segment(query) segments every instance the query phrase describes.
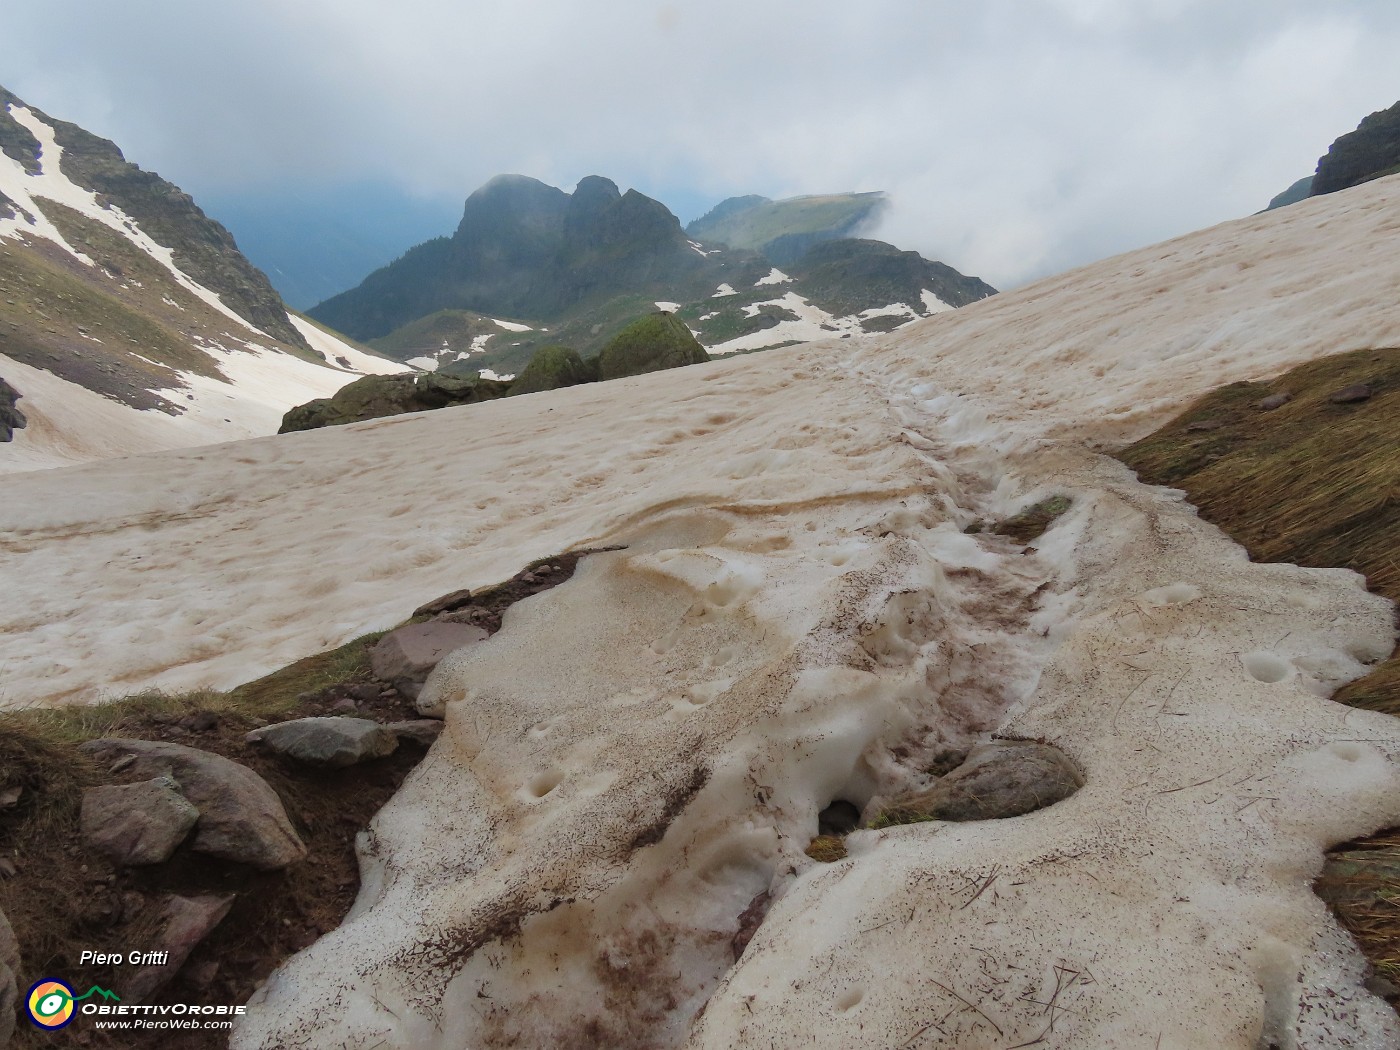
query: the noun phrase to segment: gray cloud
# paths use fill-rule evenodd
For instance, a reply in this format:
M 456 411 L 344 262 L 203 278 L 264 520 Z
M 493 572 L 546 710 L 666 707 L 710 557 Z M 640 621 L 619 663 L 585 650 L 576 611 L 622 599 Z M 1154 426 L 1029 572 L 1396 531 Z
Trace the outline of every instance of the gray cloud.
M 1289 0 L 994 0 L 978 5 L 927 0 L 725 0 L 583 4 L 554 0 L 492 4 L 429 0 L 248 0 L 223 6 L 156 0 L 10 0 L 0 51 L 7 86 L 36 105 L 117 140 L 133 159 L 199 194 L 266 193 L 281 179 L 304 183 L 390 179 L 416 195 L 460 198 L 494 173 L 517 170 L 565 186 L 594 171 L 667 200 L 883 188 L 896 198 L 880 235 L 1005 286 L 1254 210 L 1312 166 L 1331 139 L 1400 96 L 1393 58 L 1400 46 L 1400 10 L 1389 0 L 1320 4 Z

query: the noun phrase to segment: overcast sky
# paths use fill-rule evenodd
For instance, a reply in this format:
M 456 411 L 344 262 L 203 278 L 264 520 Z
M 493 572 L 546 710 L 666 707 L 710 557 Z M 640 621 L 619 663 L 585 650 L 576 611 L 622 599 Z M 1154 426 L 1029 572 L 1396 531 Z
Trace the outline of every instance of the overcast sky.
M 593 172 L 660 198 L 687 220 L 726 196 L 885 189 L 895 198 L 880 236 L 1005 286 L 1260 209 L 1294 179 L 1309 174 L 1331 140 L 1400 96 L 1400 5 L 1393 0 L 956 0 L 714 0 L 662 3 L 633 0 L 231 0 L 7 0 L 0 35 L 0 82 L 35 106 L 118 141 L 130 158 L 195 195 L 272 194 L 279 183 L 307 186 L 387 180 L 413 195 L 459 201 L 493 174 L 518 171 L 566 188 Z

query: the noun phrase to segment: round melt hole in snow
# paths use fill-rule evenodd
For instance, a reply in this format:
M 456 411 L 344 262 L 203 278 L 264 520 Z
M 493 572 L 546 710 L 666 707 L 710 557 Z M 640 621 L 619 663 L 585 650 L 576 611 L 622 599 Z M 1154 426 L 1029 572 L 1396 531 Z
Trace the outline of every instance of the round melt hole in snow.
M 1269 684 L 1282 682 L 1291 675 L 1292 668 L 1290 663 L 1276 654 L 1262 651 L 1249 653 L 1242 656 L 1242 663 L 1247 673 L 1258 681 Z
M 859 987 L 854 987 L 841 994 L 835 1002 L 835 1007 L 840 1013 L 848 1012 L 856 1007 L 864 999 L 864 990 Z
M 529 796 L 536 799 L 542 799 L 551 793 L 564 779 L 562 774 L 556 771 L 547 771 L 537 775 L 526 784 L 526 791 Z

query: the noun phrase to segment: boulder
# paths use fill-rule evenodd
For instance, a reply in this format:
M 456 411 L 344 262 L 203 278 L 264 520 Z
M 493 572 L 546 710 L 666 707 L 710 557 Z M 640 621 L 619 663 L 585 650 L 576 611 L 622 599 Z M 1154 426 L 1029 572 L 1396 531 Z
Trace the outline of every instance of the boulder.
M 442 732 L 445 724 L 441 719 L 425 718 L 388 723 L 385 728 L 401 742 L 407 741 L 427 747 L 431 745 Z
M 1374 388 L 1368 384 L 1357 383 L 1334 392 L 1329 396 L 1329 402 L 1336 404 L 1347 404 L 1363 402 L 1374 396 Z
M 292 408 L 284 416 L 279 433 L 306 430 L 495 399 L 504 396 L 508 388 L 508 383 L 483 378 L 433 373 L 423 374 L 398 373 L 386 375 L 367 375 L 348 384 L 329 398 L 317 399 Z
M 118 866 L 148 865 L 166 862 L 199 818 L 199 810 L 181 794 L 176 783 L 167 776 L 128 785 L 105 785 L 84 790 L 80 819 L 84 843 L 102 853 Z
M 371 666 L 376 677 L 392 684 L 405 695 L 414 699 L 430 671 L 449 653 L 465 645 L 477 644 L 489 636 L 485 629 L 473 625 L 436 620 L 402 627 L 384 636 L 371 651 Z
M 7 1046 L 13 1033 L 19 997 L 18 985 L 20 968 L 20 958 L 18 945 L 12 929 L 4 913 L 0 910 L 0 1048 Z
M 508 391 L 510 396 L 551 390 L 589 382 L 594 376 L 577 351 L 563 345 L 551 344 L 542 347 L 535 352 L 526 367 L 514 381 Z
M 27 424 L 26 416 L 16 407 L 16 402 L 23 396 L 4 380 L 0 378 L 0 442 L 8 442 L 13 440 L 13 430 L 25 428 Z
M 144 949 L 148 951 L 162 951 L 168 953 L 164 964 L 143 966 L 122 984 L 123 1002 L 139 1003 L 149 998 L 166 985 L 178 972 L 191 953 L 226 916 L 235 899 L 234 895 L 193 897 L 170 896 L 164 904 L 159 919 L 159 931 Z
M 709 361 L 710 357 L 683 321 L 669 313 L 659 312 L 642 318 L 626 327 L 603 348 L 597 358 L 598 378 L 603 381 Z
M 472 592 L 468 589 L 461 589 L 450 592 L 420 606 L 413 613 L 414 618 L 421 616 L 432 616 L 469 605 L 472 598 Z
M 292 827 L 278 796 L 262 778 L 245 766 L 218 755 L 177 744 L 136 739 L 106 738 L 86 742 L 80 749 L 103 760 L 130 761 L 128 768 L 138 777 L 173 776 L 184 796 L 198 808 L 200 815 L 192 847 L 195 851 L 265 870 L 277 870 L 305 857 L 307 850 Z
M 371 720 L 355 717 L 331 716 L 327 717 L 309 717 L 283 722 L 257 729 L 247 734 L 248 742 L 256 742 L 277 753 L 306 764 L 330 768 L 344 768 L 388 755 L 398 747 L 398 737 L 384 726 Z
M 929 789 L 894 799 L 883 808 L 883 823 L 905 823 L 919 820 L 970 821 L 1013 817 L 1046 807 L 1073 795 L 1084 783 L 1082 774 L 1063 752 L 1053 746 L 1032 741 L 995 741 L 972 748 L 966 761 Z
M 1263 398 L 1256 403 L 1256 408 L 1262 411 L 1273 411 L 1292 401 L 1292 395 L 1286 392 L 1269 395 Z

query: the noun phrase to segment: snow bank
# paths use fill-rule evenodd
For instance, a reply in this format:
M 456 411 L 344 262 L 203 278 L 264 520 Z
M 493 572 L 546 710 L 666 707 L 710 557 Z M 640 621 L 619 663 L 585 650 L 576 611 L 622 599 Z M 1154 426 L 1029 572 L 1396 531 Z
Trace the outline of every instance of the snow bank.
M 10 479 L 3 516 L 8 556 L 24 556 L 0 634 L 7 703 L 80 701 L 140 686 L 228 685 L 396 620 L 443 591 L 502 579 L 530 560 L 572 546 L 627 545 L 584 560 L 572 582 L 513 606 L 496 637 L 438 668 L 421 702 L 447 716 L 447 731 L 361 840 L 364 886 L 350 918 L 271 977 L 234 1033 L 234 1047 L 561 1045 L 734 1047 L 887 1045 L 1137 1047 L 1400 1046 L 1395 1017 L 1360 987 L 1360 959 L 1307 888 L 1326 845 L 1400 820 L 1400 729 L 1387 717 L 1341 708 L 1317 697 L 1390 651 L 1391 611 L 1349 572 L 1254 564 L 1168 490 L 1150 489 L 1089 447 L 1139 435 L 1204 390 L 1359 345 L 1396 345 L 1400 259 L 1375 232 L 1400 216 L 1400 179 L 1392 178 L 1140 251 L 869 340 L 817 344 L 517 399 Z M 993 732 L 1053 741 L 1085 769 L 1087 785 L 1066 803 L 1015 820 L 858 832 L 849 859 L 823 867 L 803 855 L 821 808 L 838 797 L 863 806 L 922 782 L 929 756 Z M 1072 509 L 1031 548 L 963 529 L 1055 492 L 1072 496 Z M 767 916 L 735 963 L 740 915 Z
M 175 264 L 172 249 L 156 242 L 119 208 L 100 203 L 93 192 L 74 183 L 63 173 L 61 165 L 63 149 L 56 141 L 54 129 L 27 108 L 10 104 L 6 109 L 14 119 L 33 134 L 40 144 L 40 173 L 30 175 L 18 161 L 0 153 L 0 191 L 17 203 L 33 221 L 27 223 L 22 215 L 0 221 L 0 238 L 22 235 L 37 236 L 53 241 L 87 265 L 94 265 L 92 260 L 69 244 L 43 213 L 39 199 L 51 200 L 67 206 L 117 232 L 167 269 L 178 283 L 209 306 L 252 333 L 271 338 L 225 304 L 217 294 L 191 278 Z
M 407 365 L 362 351 L 315 324 L 295 314 L 288 313 L 288 319 L 306 340 L 313 350 L 322 356 L 330 366 L 347 368 L 358 374 L 389 374 L 412 371 Z

